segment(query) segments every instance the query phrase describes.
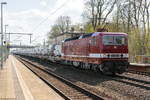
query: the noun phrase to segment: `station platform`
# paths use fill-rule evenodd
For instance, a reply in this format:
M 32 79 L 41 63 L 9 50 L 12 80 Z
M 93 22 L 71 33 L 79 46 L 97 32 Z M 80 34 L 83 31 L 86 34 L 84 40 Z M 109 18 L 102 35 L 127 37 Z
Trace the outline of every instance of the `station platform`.
M 130 63 L 131 66 L 137 66 L 146 67 L 150 67 L 150 64 L 144 64 L 134 63 Z
M 60 96 L 52 89 L 48 86 L 40 79 L 33 73 L 20 62 L 13 56 L 11 54 L 8 59 L 6 61 L 3 67 L 3 69 L 0 69 L 0 100 L 62 100 L 64 99 Z

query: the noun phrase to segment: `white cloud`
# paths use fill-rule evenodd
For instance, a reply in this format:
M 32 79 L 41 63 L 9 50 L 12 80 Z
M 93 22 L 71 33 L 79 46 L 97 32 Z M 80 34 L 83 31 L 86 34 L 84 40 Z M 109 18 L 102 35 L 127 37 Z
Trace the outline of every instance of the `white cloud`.
M 45 6 L 43 7 L 47 6 L 47 2 L 43 0 L 40 2 L 40 5 Z
M 83 11 L 84 7 L 83 0 L 70 0 L 70 3 L 66 5 L 68 6 L 65 7 L 65 11 L 64 15 L 67 15 L 71 17 L 74 24 L 77 23 L 81 22 L 81 15 Z
M 37 27 L 36 31 L 34 31 L 35 27 L 38 25 L 41 20 L 48 16 L 49 13 L 48 12 L 44 12 L 40 10 L 36 9 L 30 9 L 32 10 L 17 12 L 10 12 L 5 15 L 7 15 L 6 17 L 6 21 L 3 21 L 9 24 L 9 30 L 7 31 L 12 32 L 30 32 L 28 33 L 33 32 L 34 34 L 33 33 L 33 38 L 34 38 L 38 35 L 42 33 L 46 33 L 48 30 L 48 24 L 45 24 L 43 28 L 43 26 Z M 24 44 L 28 43 L 30 43 L 25 41 L 23 42 Z M 12 40 L 16 38 L 14 37 L 16 36 L 12 37 Z M 21 38 L 24 40 L 23 38 L 25 38 L 25 36 Z

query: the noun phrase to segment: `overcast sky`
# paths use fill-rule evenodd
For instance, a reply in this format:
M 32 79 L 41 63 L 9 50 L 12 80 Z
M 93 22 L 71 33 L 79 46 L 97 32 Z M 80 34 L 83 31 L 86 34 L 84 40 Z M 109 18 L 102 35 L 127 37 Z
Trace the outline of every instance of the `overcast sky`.
M 33 37 L 32 40 L 35 40 L 34 43 L 42 43 L 44 38 L 46 39 L 46 35 L 47 33 L 50 29 L 51 25 L 53 25 L 56 19 L 61 15 L 65 15 L 70 16 L 72 21 L 73 21 L 73 24 L 78 23 L 80 23 L 82 20 L 81 14 L 82 14 L 84 8 L 84 4 L 83 0 L 1 0 L 1 2 L 4 1 L 8 2 L 6 3 L 8 4 L 4 6 L 4 24 L 8 24 L 9 25 L 7 31 L 8 32 L 26 32 L 33 33 Z M 16 35 L 11 35 L 11 39 L 13 43 L 19 44 L 21 42 L 18 40 L 22 40 L 21 43 L 24 44 L 28 44 L 29 42 L 29 36 L 22 36 L 20 37 Z M 61 7 L 61 9 L 57 9 Z M 57 11 L 56 12 L 56 13 L 53 12 Z

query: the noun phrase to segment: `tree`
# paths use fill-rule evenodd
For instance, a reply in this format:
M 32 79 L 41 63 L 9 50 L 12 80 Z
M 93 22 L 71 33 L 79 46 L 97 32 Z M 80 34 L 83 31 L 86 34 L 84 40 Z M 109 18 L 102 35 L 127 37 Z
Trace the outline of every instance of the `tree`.
M 92 24 L 93 29 L 96 30 L 97 27 L 101 28 L 105 28 L 106 24 L 107 24 L 106 22 L 108 18 L 109 14 L 110 15 L 114 8 L 116 3 L 116 0 L 87 0 L 86 5 L 86 9 L 84 13 L 85 14 L 84 16 L 89 18 L 91 20 L 89 20 Z
M 51 28 L 50 32 L 48 32 L 48 38 L 50 39 L 56 37 L 61 34 L 66 33 L 64 32 L 69 32 L 71 21 L 70 17 L 68 16 L 62 16 L 58 17 L 56 21 L 55 22 L 55 23 Z
M 150 39 L 149 36 L 150 32 L 149 31 L 150 27 L 149 24 L 150 18 L 149 20 L 150 1 L 146 0 L 121 0 L 121 3 L 119 3 L 119 11 L 117 11 L 117 15 L 118 15 L 116 19 L 120 21 L 115 21 L 117 22 L 115 23 L 119 22 L 119 24 L 123 23 L 122 24 L 124 28 L 124 32 L 127 32 L 129 35 L 129 43 L 130 41 L 129 48 L 130 49 L 129 51 L 133 54 L 134 51 L 136 53 L 134 54 L 142 55 L 146 54 L 150 54 L 149 47 L 148 43 Z
M 58 17 L 58 19 L 56 20 L 56 24 L 61 32 L 62 33 L 69 32 L 70 26 L 71 24 L 71 20 L 69 16 L 62 16 Z
M 60 31 L 61 32 L 58 26 L 57 25 L 53 25 L 51 28 L 50 32 L 48 33 L 49 37 L 48 35 L 49 39 L 52 38 L 56 37 L 56 36 L 60 35 Z

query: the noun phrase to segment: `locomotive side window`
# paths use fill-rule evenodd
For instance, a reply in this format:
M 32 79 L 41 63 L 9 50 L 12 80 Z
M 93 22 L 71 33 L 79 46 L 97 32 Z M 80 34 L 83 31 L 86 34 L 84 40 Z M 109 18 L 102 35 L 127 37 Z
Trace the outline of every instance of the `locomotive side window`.
M 127 44 L 126 41 L 126 37 L 124 36 L 114 36 L 110 35 L 106 35 L 104 36 L 103 37 L 103 44 L 106 45 L 123 45 Z
M 95 46 L 96 44 L 96 37 L 93 37 L 91 40 L 91 45 Z
M 115 36 L 115 42 L 114 40 L 115 44 L 121 45 L 124 45 L 125 43 L 125 37 L 123 36 Z
M 115 37 L 111 36 L 103 36 L 103 44 L 106 45 L 113 45 L 114 38 L 113 40 L 113 38 Z

